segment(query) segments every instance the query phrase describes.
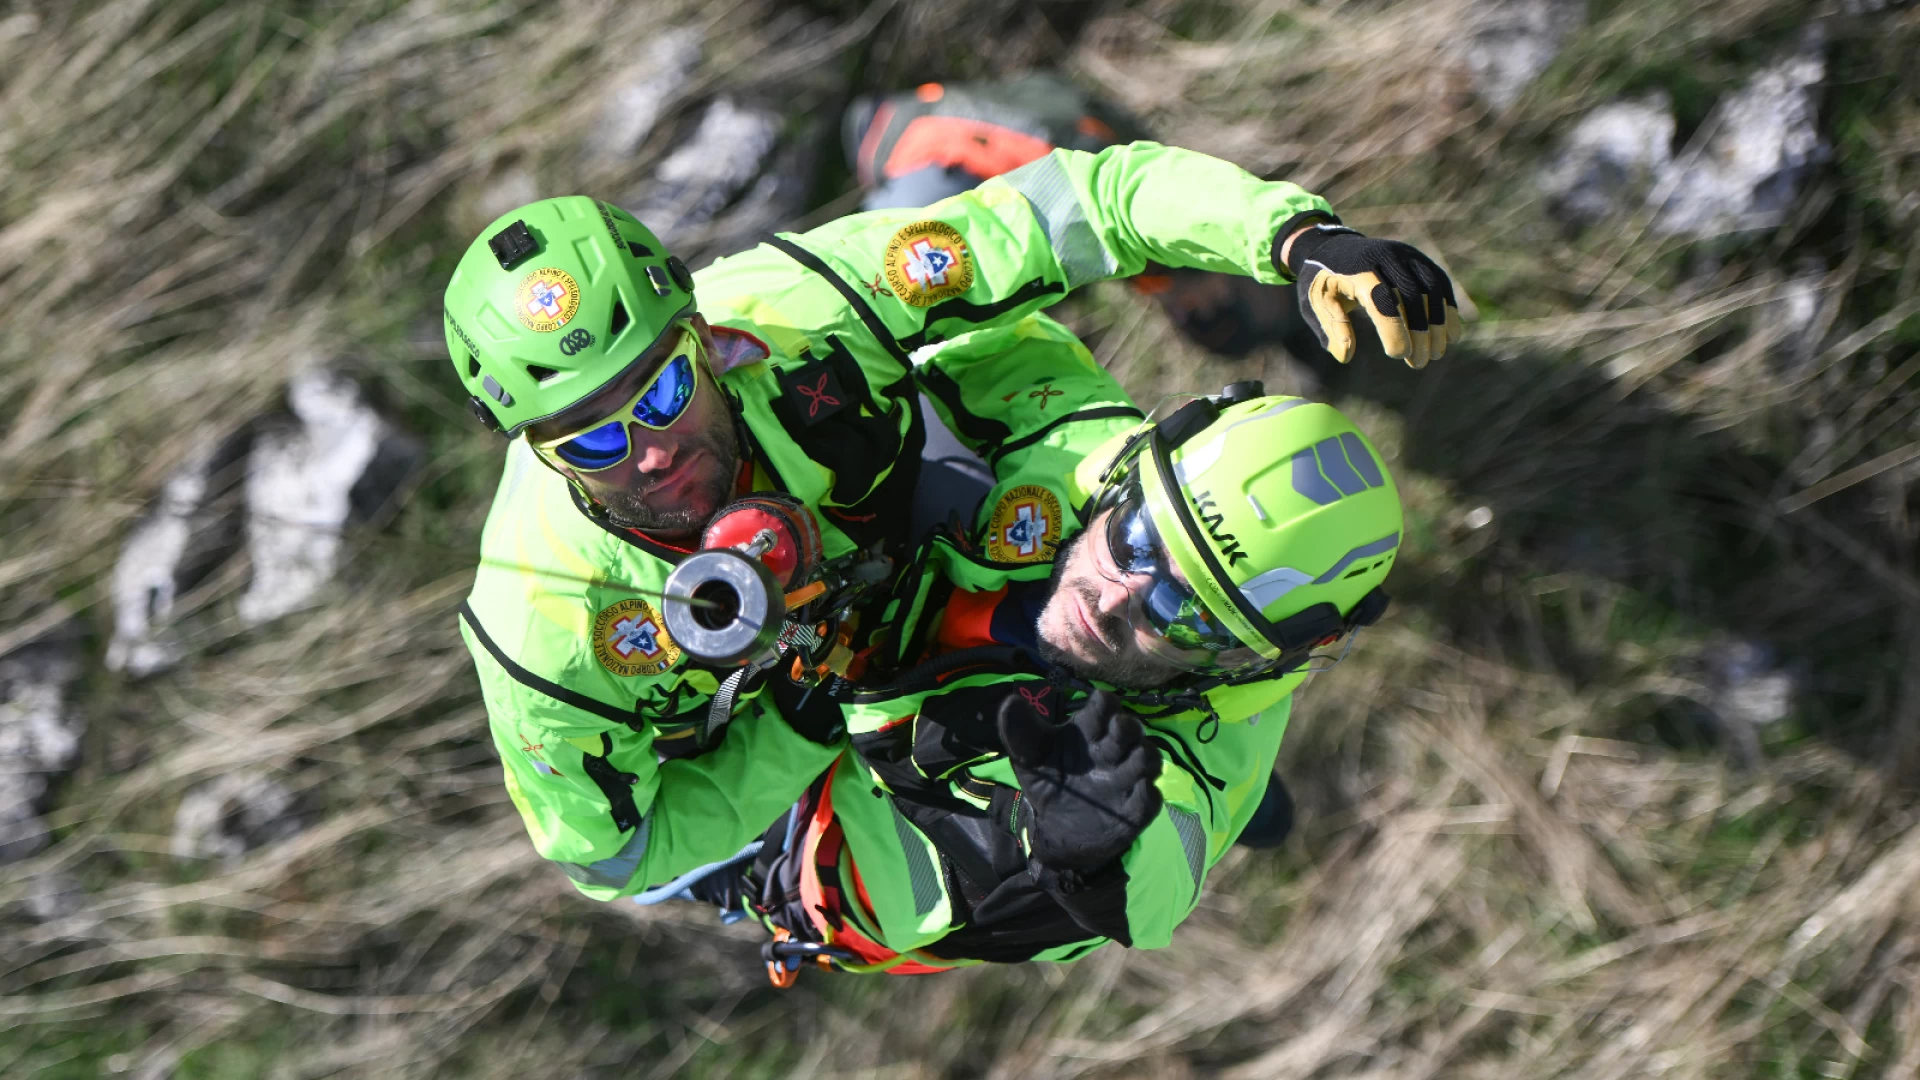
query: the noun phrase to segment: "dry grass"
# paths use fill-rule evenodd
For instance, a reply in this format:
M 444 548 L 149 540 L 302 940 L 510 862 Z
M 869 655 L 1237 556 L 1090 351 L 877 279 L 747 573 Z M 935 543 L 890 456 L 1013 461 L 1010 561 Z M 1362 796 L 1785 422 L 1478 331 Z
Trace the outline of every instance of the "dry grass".
M 1902 1077 L 1920 1074 L 1920 824 L 1908 789 L 1920 759 L 1920 582 L 1913 559 L 1920 189 L 1920 18 L 1912 7 L 1834 21 L 1833 164 L 1777 233 L 1697 246 L 1656 238 L 1631 218 L 1569 238 L 1548 224 L 1529 181 L 1557 129 L 1614 90 L 1692 70 L 1710 91 L 1815 8 L 1770 0 L 1594 3 L 1594 20 L 1515 108 L 1496 116 L 1467 96 L 1450 40 L 1472 6 L 1460 0 L 1330 4 L 1155 1 L 1039 16 L 1007 4 L 818 5 L 364 0 L 352 5 L 152 2 L 58 6 L 0 22 L 0 273 L 14 302 L 0 310 L 0 639 L 9 647 L 75 621 L 89 633 L 86 756 L 50 811 L 52 846 L 0 874 L 0 1074 L 60 1076 L 833 1076 Z M 523 169 L 546 191 L 627 189 L 704 94 L 789 87 L 802 103 L 829 103 L 848 71 L 895 83 L 1012 69 L 1064 46 L 1072 67 L 1174 140 L 1324 189 L 1355 224 L 1443 252 L 1483 315 L 1468 350 L 1419 378 L 1378 363 L 1316 376 L 1270 352 L 1228 365 L 1195 352 L 1126 293 L 1104 288 L 1073 314 L 1140 397 L 1258 374 L 1290 388 L 1321 382 L 1378 434 L 1406 488 L 1413 525 L 1395 618 L 1301 698 L 1282 764 L 1303 808 L 1302 835 L 1283 856 L 1235 851 L 1172 949 L 918 980 L 814 977 L 784 995 L 764 988 L 748 932 L 715 928 L 705 912 L 591 906 L 533 855 L 505 798 L 454 623 L 498 451 L 452 404 L 433 323 L 438 284 L 499 174 Z M 354 565 L 320 608 L 250 632 L 232 617 L 244 564 L 214 574 L 189 600 L 193 663 L 145 684 L 100 675 L 106 578 L 123 535 L 198 440 L 276 403 L 288 372 L 321 361 L 359 373 L 432 447 L 429 473 L 392 523 L 355 539 Z M 1701 690 L 1689 654 L 1727 632 L 1771 639 L 1804 673 L 1801 709 L 1782 729 L 1681 746 L 1670 721 Z M 174 806 L 195 782 L 256 769 L 298 790 L 310 829 L 229 865 L 190 865 L 166 854 Z M 598 82 L 621 75 L 662 25 L 700 25 L 707 57 L 633 161 L 590 154 Z M 34 923 L 9 904 L 61 882 L 80 890 L 64 919 Z M 1010 49 L 955 50 L 971 20 L 1026 27 Z M 1779 312 L 1810 289 L 1814 329 L 1788 337 Z

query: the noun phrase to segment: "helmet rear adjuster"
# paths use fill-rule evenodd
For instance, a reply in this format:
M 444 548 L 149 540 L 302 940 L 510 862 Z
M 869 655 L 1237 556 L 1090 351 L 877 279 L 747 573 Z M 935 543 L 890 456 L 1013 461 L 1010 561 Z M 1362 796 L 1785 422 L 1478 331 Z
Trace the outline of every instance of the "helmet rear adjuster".
M 504 431 L 498 419 L 491 410 L 478 395 L 470 395 L 468 402 L 469 410 L 482 425 L 495 433 L 504 434 Z
M 1212 399 L 1202 397 L 1190 400 L 1165 419 L 1154 426 L 1155 441 L 1163 444 L 1168 451 L 1180 446 L 1213 424 L 1219 417 L 1219 408 Z
M 1240 380 L 1227 385 L 1216 400 L 1218 405 L 1223 408 L 1265 396 L 1264 383 L 1260 380 Z
M 1227 385 L 1217 397 L 1192 399 L 1154 427 L 1170 450 L 1177 448 L 1212 425 L 1218 419 L 1222 409 L 1264 396 L 1264 384 L 1259 380 L 1240 380 Z

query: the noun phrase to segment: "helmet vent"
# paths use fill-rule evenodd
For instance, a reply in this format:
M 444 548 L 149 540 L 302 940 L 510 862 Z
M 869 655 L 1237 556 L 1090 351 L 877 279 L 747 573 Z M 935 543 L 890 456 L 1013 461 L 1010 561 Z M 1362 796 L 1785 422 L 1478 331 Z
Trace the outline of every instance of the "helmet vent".
M 481 366 L 476 356 L 468 355 L 468 366 L 469 378 L 476 378 L 480 376 L 481 372 Z
M 608 334 L 609 339 L 615 338 L 630 324 L 630 318 L 626 308 L 617 293 L 614 299 L 612 318 Z
M 559 373 L 554 369 L 537 365 L 527 365 L 527 372 L 539 382 L 545 382 Z

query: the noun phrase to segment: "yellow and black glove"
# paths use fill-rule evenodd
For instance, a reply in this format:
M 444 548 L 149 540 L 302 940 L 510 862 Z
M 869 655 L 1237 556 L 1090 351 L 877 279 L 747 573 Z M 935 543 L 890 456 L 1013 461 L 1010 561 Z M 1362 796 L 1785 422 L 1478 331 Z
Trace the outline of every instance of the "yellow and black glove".
M 1348 313 L 1358 306 L 1373 322 L 1386 353 L 1419 370 L 1463 335 L 1463 325 L 1449 277 L 1433 260 L 1412 246 L 1401 242 L 1368 238 L 1358 232 L 1336 224 L 1318 224 L 1299 234 L 1287 251 L 1285 268 L 1296 278 L 1300 309 L 1321 343 L 1341 364 L 1352 360 L 1356 342 Z M 1274 240 L 1275 264 L 1293 226 L 1291 222 Z

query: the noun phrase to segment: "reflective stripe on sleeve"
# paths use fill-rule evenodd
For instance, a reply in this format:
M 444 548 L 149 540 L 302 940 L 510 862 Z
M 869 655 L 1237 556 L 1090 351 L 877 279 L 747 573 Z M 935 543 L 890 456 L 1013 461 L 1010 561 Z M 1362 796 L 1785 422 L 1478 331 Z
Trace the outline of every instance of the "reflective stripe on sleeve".
M 1166 806 L 1166 812 L 1178 836 L 1193 878 L 1196 898 L 1203 878 L 1206 849 L 1206 838 L 1199 814 L 1178 807 Z
M 1054 155 L 1048 154 L 1004 175 L 1003 179 L 1026 198 L 1046 233 L 1055 256 L 1065 271 L 1069 290 L 1112 277 L 1118 272 L 1118 264 L 1099 239 L 1088 220 L 1065 170 Z
M 615 889 L 624 888 L 631 880 L 639 862 L 646 850 L 650 833 L 651 815 L 643 816 L 633 836 L 629 838 L 617 853 L 605 859 L 589 864 L 579 864 L 554 860 L 563 872 L 575 882 L 596 887 Z
M 916 915 L 924 916 L 932 912 L 941 898 L 943 890 L 939 872 L 928 855 L 923 840 L 889 799 L 896 831 L 908 869 L 910 886 Z

